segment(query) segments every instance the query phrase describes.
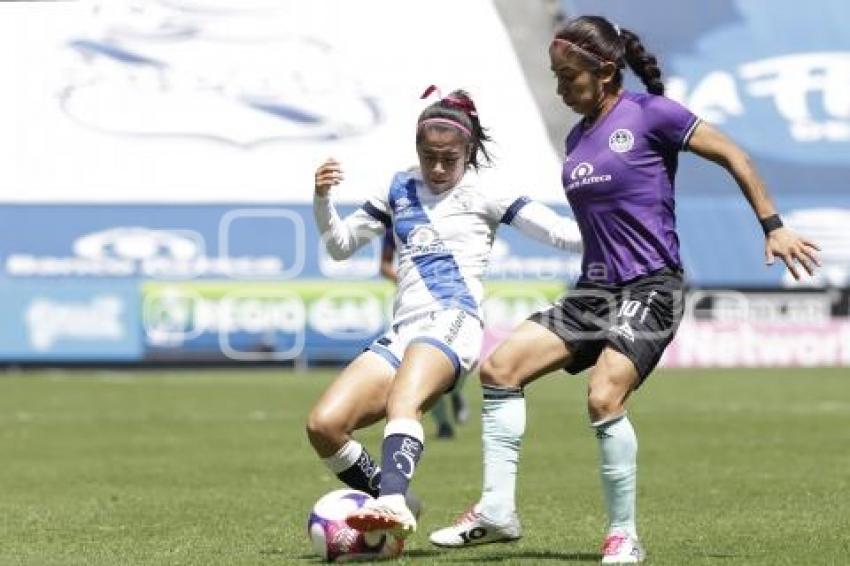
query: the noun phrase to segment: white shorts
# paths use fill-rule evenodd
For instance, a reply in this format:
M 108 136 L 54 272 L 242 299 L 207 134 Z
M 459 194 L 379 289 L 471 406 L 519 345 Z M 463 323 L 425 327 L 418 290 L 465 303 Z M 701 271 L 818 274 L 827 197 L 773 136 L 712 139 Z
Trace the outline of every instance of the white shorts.
M 422 342 L 430 344 L 440 349 L 453 363 L 455 370 L 455 380 L 473 369 L 478 362 L 483 338 L 483 325 L 479 319 L 465 311 L 459 310 L 446 310 L 417 316 L 401 322 L 375 341 L 367 348 L 385 359 L 394 369 L 398 369 L 407 347 L 413 343 Z

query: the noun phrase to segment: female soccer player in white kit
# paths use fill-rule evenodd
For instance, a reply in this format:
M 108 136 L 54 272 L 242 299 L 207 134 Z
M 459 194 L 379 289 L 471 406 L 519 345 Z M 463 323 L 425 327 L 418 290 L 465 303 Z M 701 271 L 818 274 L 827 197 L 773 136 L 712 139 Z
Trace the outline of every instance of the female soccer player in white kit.
M 416 519 L 404 499 L 425 443 L 421 415 L 464 374 L 476 366 L 482 341 L 482 282 L 495 234 L 500 224 L 507 224 L 536 239 L 562 249 L 579 250 L 580 234 L 574 221 L 560 217 L 547 207 L 524 197 L 498 195 L 476 175 L 482 159 L 490 161 L 485 145 L 488 140 L 472 101 L 464 91 L 456 91 L 425 108 L 416 125 L 416 146 L 420 168 L 395 174 L 387 193 L 368 199 L 360 209 L 341 220 L 329 192 L 344 179 L 339 162 L 328 160 L 316 172 L 314 205 L 316 221 L 331 257 L 344 260 L 373 238 L 381 237 L 388 228 L 393 231 L 398 253 L 398 285 L 391 328 L 348 365 L 324 393 L 309 415 L 307 426 L 308 439 L 328 467 L 347 485 L 378 497 L 347 518 L 349 525 L 363 531 L 390 531 L 403 538 L 416 529 Z M 386 417 L 380 466 L 350 433 Z

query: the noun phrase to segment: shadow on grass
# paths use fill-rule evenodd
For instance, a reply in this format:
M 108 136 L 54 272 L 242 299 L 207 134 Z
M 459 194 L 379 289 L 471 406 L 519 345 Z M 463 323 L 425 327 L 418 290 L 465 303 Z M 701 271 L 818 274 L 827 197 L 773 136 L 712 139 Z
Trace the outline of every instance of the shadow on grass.
M 515 561 L 528 561 L 532 564 L 544 561 L 585 562 L 597 562 L 601 559 L 602 555 L 598 553 L 566 552 L 524 550 L 475 556 L 464 556 L 458 555 L 452 558 L 445 550 L 413 549 L 403 553 L 401 558 L 424 558 L 441 556 L 446 563 L 469 563 Z M 325 563 L 314 554 L 301 554 L 293 558 L 310 563 Z M 289 553 L 282 549 L 263 549 L 259 554 L 266 555 L 288 555 Z
M 496 554 L 489 554 L 470 557 L 459 557 L 453 560 L 451 558 L 448 562 L 466 563 L 489 562 L 497 562 L 522 560 L 526 560 L 531 563 L 535 563 L 543 561 L 590 562 L 598 563 L 601 559 L 602 555 L 598 553 L 572 552 L 539 551 L 529 550 L 518 550 L 511 552 L 503 552 Z
M 408 557 L 414 558 L 431 557 L 446 555 L 445 551 L 437 549 L 412 549 L 402 553 L 401 558 Z
M 310 563 L 327 563 L 314 554 L 301 554 L 297 556 L 293 556 L 288 552 L 283 549 L 265 549 L 260 551 L 260 554 L 266 556 L 286 556 Z M 413 558 L 423 558 L 432 557 L 444 554 L 444 552 L 437 550 L 416 549 L 404 552 L 400 558 L 410 557 Z M 393 559 L 388 560 L 377 560 L 381 562 L 389 562 Z
M 285 556 L 292 559 L 296 559 L 305 562 L 310 562 L 318 564 L 326 562 L 322 560 L 315 554 L 301 554 L 296 556 L 290 551 L 279 548 L 271 548 L 269 549 L 263 549 L 259 551 L 260 555 L 268 557 L 281 556 Z

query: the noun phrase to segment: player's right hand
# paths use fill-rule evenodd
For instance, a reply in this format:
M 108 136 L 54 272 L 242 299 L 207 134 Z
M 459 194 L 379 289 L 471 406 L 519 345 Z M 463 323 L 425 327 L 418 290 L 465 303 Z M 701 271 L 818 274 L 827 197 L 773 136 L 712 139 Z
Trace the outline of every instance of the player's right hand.
M 333 186 L 338 185 L 344 178 L 340 164 L 334 158 L 330 158 L 317 168 L 315 175 L 315 192 L 317 196 L 326 197 Z

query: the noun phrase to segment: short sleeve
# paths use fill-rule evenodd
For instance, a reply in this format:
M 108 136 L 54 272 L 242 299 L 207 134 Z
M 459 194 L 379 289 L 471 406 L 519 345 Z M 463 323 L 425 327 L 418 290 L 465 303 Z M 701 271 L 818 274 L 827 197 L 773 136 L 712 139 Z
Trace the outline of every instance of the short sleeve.
M 647 130 L 649 137 L 666 148 L 678 151 L 685 150 L 689 140 L 700 120 L 695 114 L 679 103 L 663 96 L 649 95 L 645 108 L 645 114 L 647 121 Z

